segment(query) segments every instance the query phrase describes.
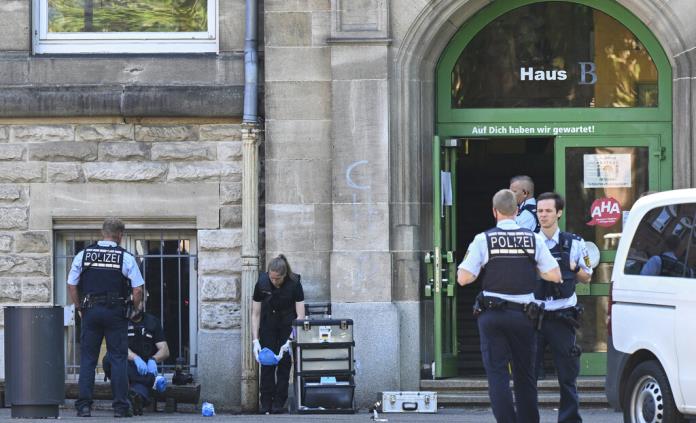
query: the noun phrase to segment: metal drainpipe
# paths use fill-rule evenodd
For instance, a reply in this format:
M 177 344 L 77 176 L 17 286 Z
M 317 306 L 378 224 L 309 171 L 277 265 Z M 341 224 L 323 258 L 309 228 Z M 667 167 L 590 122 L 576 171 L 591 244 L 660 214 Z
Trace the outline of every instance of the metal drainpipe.
M 257 0 L 246 0 L 245 37 L 244 57 L 245 59 L 245 80 L 244 103 L 244 110 L 243 123 L 249 123 L 256 124 L 258 119 L 257 112 L 257 99 L 258 91 L 257 87 L 258 79 L 257 31 L 258 14 L 257 9 Z
M 259 255 L 258 242 L 259 225 L 258 216 L 258 158 L 258 98 L 257 13 L 257 0 L 246 0 L 246 21 L 244 56 L 245 69 L 244 111 L 242 127 L 243 159 L 242 216 L 242 247 L 241 314 L 241 409 L 245 412 L 255 412 L 258 408 L 258 375 L 257 364 L 252 354 L 251 309 L 252 293 L 258 278 Z

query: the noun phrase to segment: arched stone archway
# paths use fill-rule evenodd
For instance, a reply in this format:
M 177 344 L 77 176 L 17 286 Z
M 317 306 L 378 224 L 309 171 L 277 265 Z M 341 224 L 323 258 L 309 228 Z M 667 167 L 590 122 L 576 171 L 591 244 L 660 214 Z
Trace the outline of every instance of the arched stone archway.
M 419 8 L 407 0 L 401 0 L 391 3 L 392 23 L 392 36 L 390 82 L 390 246 L 393 256 L 393 297 L 397 305 L 418 302 L 422 271 L 422 253 L 430 247 L 431 239 L 431 141 L 434 134 L 435 106 L 435 67 L 450 38 L 474 14 L 492 2 L 492 0 L 445 0 L 426 2 Z M 688 23 L 696 19 L 696 13 L 684 4 L 664 3 L 660 4 L 647 0 L 623 0 L 618 2 L 648 26 L 661 44 L 673 67 L 673 187 L 681 188 L 695 185 L 693 134 L 693 77 L 696 52 L 696 33 Z M 404 378 L 404 368 L 413 368 L 418 355 L 402 347 L 402 386 L 409 386 L 411 380 Z M 421 333 L 421 345 L 428 345 L 428 329 L 421 327 L 407 327 L 402 323 L 402 338 L 405 331 Z

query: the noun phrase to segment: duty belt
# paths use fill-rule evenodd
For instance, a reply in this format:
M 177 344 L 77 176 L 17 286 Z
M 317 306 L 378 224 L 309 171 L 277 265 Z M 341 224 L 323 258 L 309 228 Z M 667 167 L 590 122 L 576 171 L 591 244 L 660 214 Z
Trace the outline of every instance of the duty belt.
M 473 311 L 474 317 L 478 317 L 483 312 L 487 310 L 511 310 L 523 312 L 528 318 L 534 322 L 537 329 L 540 330 L 544 317 L 544 305 L 533 302 L 525 304 L 517 303 L 490 296 L 483 296 L 483 293 L 479 293 L 475 300 L 473 307 Z
M 82 308 L 89 308 L 95 305 L 105 305 L 109 306 L 120 305 L 125 305 L 125 298 L 118 293 L 108 292 L 109 293 L 97 294 L 86 294 L 82 300 Z
M 563 321 L 577 329 L 581 326 L 582 320 L 582 315 L 584 310 L 582 306 L 578 304 L 578 306 L 545 312 L 545 319 L 550 320 L 558 320 Z
M 530 304 L 525 304 L 517 303 L 501 299 L 497 297 L 489 297 L 483 296 L 482 299 L 483 310 L 489 310 L 502 309 L 518 311 L 525 312 Z

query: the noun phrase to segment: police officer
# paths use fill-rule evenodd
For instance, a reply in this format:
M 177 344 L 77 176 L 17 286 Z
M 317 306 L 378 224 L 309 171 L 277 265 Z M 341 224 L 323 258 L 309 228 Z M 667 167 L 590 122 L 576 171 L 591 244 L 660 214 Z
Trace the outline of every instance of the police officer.
M 518 208 L 515 221 L 520 227 L 528 229 L 538 233 L 540 229 L 536 211 L 537 204 L 534 195 L 534 184 L 531 177 L 524 175 L 519 175 L 510 179 L 510 189 L 515 195 Z
M 482 357 L 488 380 L 490 398 L 494 416 L 498 422 L 512 423 L 517 422 L 533 423 L 539 421 L 534 363 L 536 348 L 536 320 L 539 311 L 534 299 L 533 293 L 537 283 L 537 269 L 545 279 L 560 282 L 561 276 L 558 265 L 539 235 L 514 223 L 517 208 L 514 192 L 505 189 L 497 192 L 493 198 L 493 215 L 498 223 L 496 227 L 475 236 L 459 268 L 457 281 L 462 286 L 471 283 L 482 273 L 482 311 L 478 318 Z M 508 361 L 511 357 L 515 395 L 515 406 L 509 384 Z
M 132 300 L 134 309 L 138 310 L 141 304 L 143 279 L 134 257 L 118 245 L 122 238 L 125 226 L 118 218 L 107 218 L 102 225 L 103 240 L 86 248 L 77 254 L 73 261 L 67 281 L 70 298 L 82 319 L 81 334 L 81 350 L 79 385 L 79 397 L 75 404 L 79 418 L 91 416 L 92 394 L 96 367 L 102 339 L 106 338 L 107 351 L 110 352 L 112 373 L 111 387 L 113 395 L 114 417 L 131 417 L 132 415 L 127 397 L 128 386 L 127 371 L 128 335 L 127 331 L 128 313 L 126 303 L 132 287 Z
M 304 319 L 305 314 L 304 305 L 304 295 L 299 275 L 292 272 L 285 256 L 281 254 L 270 261 L 267 272 L 260 275 L 253 294 L 252 319 L 253 353 L 258 363 L 262 347 L 270 349 L 275 354 L 281 353 L 281 349 L 288 349 L 292 330 L 292 322 L 296 319 Z M 285 412 L 285 403 L 287 399 L 291 361 L 289 354 L 284 354 L 277 366 L 261 365 L 260 398 L 260 414 L 279 414 Z
M 576 380 L 579 373 L 579 359 L 581 351 L 576 344 L 575 330 L 579 325 L 579 318 L 581 313 L 577 307 L 577 299 L 575 288 L 577 282 L 589 283 L 592 273 L 589 257 L 584 240 L 575 234 L 559 231 L 558 222 L 564 210 L 564 200 L 559 194 L 550 192 L 541 194 L 537 199 L 537 213 L 541 226 L 541 233 L 545 243 L 560 266 L 563 282 L 559 285 L 540 280 L 534 296 L 539 300 L 544 300 L 545 311 L 539 337 L 537 366 L 543 365 L 544 346 L 547 342 L 551 348 L 560 388 L 560 403 L 557 421 L 566 423 L 583 422 L 579 412 L 579 401 L 577 391 Z
M 150 405 L 150 393 L 153 388 L 162 393 L 168 384 L 167 379 L 158 374 L 158 364 L 162 364 L 169 356 L 169 350 L 160 321 L 152 314 L 141 311 L 130 319 L 128 326 L 128 378 L 130 385 L 128 396 L 132 405 L 134 415 L 142 415 L 144 406 Z M 110 354 L 105 354 L 103 361 L 103 365 L 106 375 L 110 378 Z

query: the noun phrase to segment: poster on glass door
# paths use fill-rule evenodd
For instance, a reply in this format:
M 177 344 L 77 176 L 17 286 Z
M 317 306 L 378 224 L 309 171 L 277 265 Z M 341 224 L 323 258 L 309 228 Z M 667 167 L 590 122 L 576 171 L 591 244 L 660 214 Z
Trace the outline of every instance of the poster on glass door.
M 631 154 L 585 154 L 583 157 L 583 180 L 584 188 L 596 188 L 631 187 Z

